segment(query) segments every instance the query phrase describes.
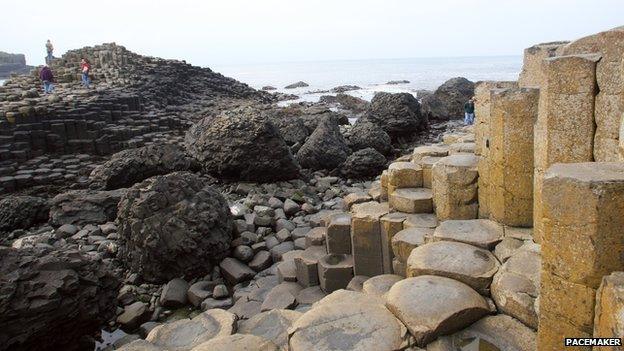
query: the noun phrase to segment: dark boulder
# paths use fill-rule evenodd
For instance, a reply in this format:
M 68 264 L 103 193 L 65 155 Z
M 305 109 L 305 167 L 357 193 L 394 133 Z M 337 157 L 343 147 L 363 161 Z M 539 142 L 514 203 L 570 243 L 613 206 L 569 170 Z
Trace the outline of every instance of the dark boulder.
M 36 224 L 46 222 L 48 218 L 49 206 L 47 200 L 42 198 L 30 196 L 8 196 L 0 200 L 0 232 L 8 232 L 17 229 L 27 229 Z
M 299 176 L 299 167 L 278 129 L 267 116 L 250 109 L 240 109 L 223 113 L 216 117 L 207 117 L 192 126 L 186 135 L 186 143 L 189 153 L 199 162 L 206 172 L 216 177 L 225 179 L 267 182 L 292 179 Z
M 292 89 L 296 88 L 307 87 L 310 85 L 305 82 L 301 81 L 285 86 L 284 88 L 287 89 Z
M 388 154 L 392 149 L 390 137 L 382 128 L 375 124 L 364 121 L 365 122 L 356 123 L 347 134 L 347 143 L 350 148 L 355 151 L 367 148 L 372 148 L 383 154 Z
M 148 282 L 165 282 L 177 277 L 193 278 L 210 273 L 213 265 L 228 254 L 232 237 L 233 223 L 227 202 L 217 190 L 205 185 L 201 178 L 189 172 L 175 172 L 167 175 L 152 177 L 130 188 L 119 204 L 118 231 L 120 238 L 119 257 L 129 269 L 140 274 Z
M 93 350 L 93 343 L 84 343 L 85 339 L 99 331 L 102 326 L 115 316 L 119 282 L 101 262 L 88 259 L 77 251 L 64 250 L 20 249 L 0 248 L 0 350 Z
M 387 159 L 376 150 L 372 148 L 367 148 L 355 152 L 348 157 L 341 167 L 341 172 L 344 176 L 355 179 L 361 179 L 375 177 L 381 173 L 386 167 Z
M 126 193 L 126 189 L 118 189 L 109 191 L 83 190 L 73 190 L 57 195 L 51 200 L 50 205 L 49 220 L 52 225 L 59 226 L 66 224 L 82 225 L 89 224 L 101 224 L 115 220 L 117 216 L 117 206 L 122 196 Z
M 331 170 L 337 167 L 347 159 L 350 151 L 341 133 L 338 125 L 333 118 L 325 117 L 318 125 L 314 131 L 297 153 L 297 159 L 302 167 L 314 170 L 320 170 L 322 169 Z
M 193 168 L 193 159 L 187 155 L 184 149 L 176 145 L 166 145 L 153 145 L 132 149 L 124 150 L 113 155 L 110 160 L 95 168 L 91 173 L 90 178 L 95 185 L 98 185 L 108 190 L 121 188 L 131 186 L 136 183 L 153 176 L 167 174 L 176 171 L 185 171 Z
M 283 117 L 276 117 L 272 119 L 273 122 L 278 129 L 281 135 L 287 144 L 291 146 L 297 143 L 303 144 L 311 132 L 307 127 L 302 118 L 298 116 L 287 116 Z
M 365 122 L 366 121 L 378 125 L 394 140 L 405 137 L 410 138 L 427 127 L 427 120 L 422 116 L 419 102 L 409 93 L 394 93 L 378 92 L 373 98 L 370 106 L 365 116 L 359 119 L 357 123 Z
M 332 95 L 324 95 L 320 97 L 319 102 L 331 105 L 338 105 L 342 109 L 351 111 L 355 113 L 360 113 L 366 111 L 369 107 L 370 103 L 363 99 L 343 93 L 340 93 L 334 96 Z
M 320 122 L 328 118 L 332 119 L 336 125 L 346 125 L 350 123 L 347 116 L 330 110 L 326 108 L 311 108 L 303 111 L 300 117 L 303 121 L 311 134 L 316 128 Z
M 423 113 L 430 119 L 448 120 L 451 119 L 461 119 L 464 115 L 464 105 L 474 94 L 474 88 L 475 84 L 467 79 L 462 77 L 456 77 L 447 81 L 437 88 L 433 94 L 423 96 L 421 101 Z
M 359 90 L 362 89 L 361 87 L 353 85 L 342 85 L 332 88 L 331 91 L 333 93 L 343 93 L 347 91 Z

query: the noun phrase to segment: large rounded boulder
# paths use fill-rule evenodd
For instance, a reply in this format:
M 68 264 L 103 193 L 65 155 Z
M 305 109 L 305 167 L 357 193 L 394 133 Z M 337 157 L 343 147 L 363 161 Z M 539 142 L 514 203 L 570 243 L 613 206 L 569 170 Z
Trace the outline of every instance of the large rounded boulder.
M 387 154 L 392 150 L 391 139 L 389 135 L 379 126 L 369 122 L 365 121 L 360 123 L 356 123 L 346 135 L 348 146 L 354 151 L 355 151 L 367 148 L 372 148 L 383 154 Z
M 403 137 L 410 137 L 426 127 L 428 122 L 421 113 L 421 108 L 419 103 L 414 96 L 408 93 L 394 93 L 379 92 L 373 97 L 370 107 L 363 118 L 359 119 L 357 123 L 369 122 L 379 126 L 394 140 Z
M 341 172 L 344 176 L 355 179 L 362 179 L 374 177 L 380 174 L 386 167 L 387 161 L 385 157 L 376 150 L 372 148 L 367 148 L 365 149 L 359 150 L 350 155 L 341 167 Z
M 198 176 L 187 172 L 176 172 L 167 175 L 153 177 L 133 186 L 119 202 L 118 227 L 120 238 L 120 258 L 132 270 L 141 274 L 145 280 L 153 282 L 164 282 L 179 276 L 192 277 L 204 275 L 210 272 L 214 264 L 227 255 L 232 237 L 233 223 L 227 202 L 219 192 L 204 183 Z
M 475 84 L 467 79 L 462 77 L 457 77 L 448 80 L 441 85 L 434 93 L 423 97 L 422 101 L 422 108 L 423 112 L 428 118 L 433 119 L 445 120 L 452 119 L 461 119 L 464 115 L 464 105 L 474 94 L 474 88 Z
M 84 342 L 83 336 L 93 335 L 111 318 L 115 316 L 119 280 L 98 260 L 90 260 L 75 250 L 53 251 L 42 249 L 16 249 L 0 247 L 0 331 L 0 350 L 76 350 L 93 349 L 95 345 Z
M 269 182 L 296 178 L 299 174 L 299 167 L 278 129 L 269 118 L 250 109 L 240 109 L 225 112 L 215 117 L 207 117 L 192 126 L 186 135 L 185 141 L 189 152 L 201 165 L 208 174 L 224 179 Z
M 188 157 L 184 149 L 176 145 L 169 145 L 153 145 L 132 149 L 124 150 L 113 155 L 110 160 L 95 168 L 91 173 L 90 178 L 92 182 L 108 190 L 116 189 L 131 186 L 136 183 L 153 176 L 158 175 L 167 174 L 176 171 L 185 171 L 191 169 L 194 163 L 191 157 Z
M 342 164 L 347 158 L 350 151 L 335 119 L 328 117 L 324 117 L 319 123 L 317 127 L 297 153 L 297 159 L 302 167 L 315 170 L 325 169 L 330 170 L 334 169 Z
M 41 223 L 46 221 L 48 217 L 49 206 L 47 200 L 38 197 L 28 196 L 8 196 L 0 200 L 0 232 L 8 232 L 17 229 L 26 229 L 36 224 Z

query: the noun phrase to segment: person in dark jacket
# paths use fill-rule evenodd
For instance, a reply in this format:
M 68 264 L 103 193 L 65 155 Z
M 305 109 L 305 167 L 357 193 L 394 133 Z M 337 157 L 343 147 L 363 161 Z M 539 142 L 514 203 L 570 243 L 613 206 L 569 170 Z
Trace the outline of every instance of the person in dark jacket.
M 474 114 L 474 108 L 475 110 L 474 102 L 473 98 L 471 98 L 465 103 L 464 108 L 465 114 L 464 123 L 467 125 L 472 125 L 474 122 L 475 115 Z
M 40 79 L 42 80 L 44 93 L 49 94 L 47 93 L 52 93 L 54 77 L 52 72 L 48 65 L 44 65 L 40 72 Z

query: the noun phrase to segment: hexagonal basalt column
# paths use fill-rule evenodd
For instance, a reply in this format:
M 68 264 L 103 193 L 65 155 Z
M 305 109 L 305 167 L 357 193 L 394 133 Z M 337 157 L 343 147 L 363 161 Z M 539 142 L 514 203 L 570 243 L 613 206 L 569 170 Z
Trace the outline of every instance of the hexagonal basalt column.
M 491 100 L 490 132 L 489 173 L 490 194 L 489 201 L 490 214 L 493 219 L 503 224 L 513 226 L 532 226 L 533 198 L 533 125 L 538 113 L 539 89 L 518 88 L 492 91 Z
M 439 220 L 458 219 L 472 219 L 477 218 L 478 211 L 477 192 L 477 184 L 478 174 L 477 169 L 478 157 L 470 154 L 455 154 L 441 159 L 432 167 L 433 189 L 433 197 L 437 216 Z
M 330 254 L 321 258 L 318 262 L 318 273 L 321 289 L 328 294 L 339 289 L 345 289 L 354 276 L 354 264 L 352 255 L 336 254 Z
M 352 251 L 356 275 L 375 276 L 383 273 L 382 233 L 380 219 L 390 211 L 387 203 L 367 202 L 368 203 L 357 204 L 352 207 L 351 241 L 352 245 Z
M 593 161 L 593 143 L 595 127 L 594 114 L 594 108 L 596 89 L 596 63 L 600 59 L 600 55 L 577 55 L 550 58 L 544 61 L 546 80 L 541 88 L 538 118 L 534 127 L 534 240 L 540 244 L 542 233 L 542 185 L 544 173 L 549 166 L 555 163 L 564 163 L 587 162 Z
M 540 349 L 547 350 L 554 349 L 563 342 L 563 335 L 591 336 L 593 331 L 595 294 L 600 284 L 602 277 L 616 271 L 624 270 L 624 229 L 624 163 L 589 163 L 557 164 L 550 167 L 544 176 L 543 191 L 543 228 L 541 285 L 538 341 Z
M 388 195 L 391 195 L 395 189 L 406 188 L 415 188 L 422 187 L 422 183 L 423 179 L 422 174 L 422 167 L 416 163 L 408 162 L 393 162 L 388 169 Z
M 329 224 L 327 228 L 327 235 L 326 239 L 327 251 L 330 254 L 351 254 L 351 215 L 348 213 L 343 213 L 330 216 Z

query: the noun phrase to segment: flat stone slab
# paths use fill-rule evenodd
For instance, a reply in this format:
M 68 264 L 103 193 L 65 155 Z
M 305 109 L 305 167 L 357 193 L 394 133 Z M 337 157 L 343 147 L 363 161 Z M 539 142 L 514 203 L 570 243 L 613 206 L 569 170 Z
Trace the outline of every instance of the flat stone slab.
M 503 239 L 504 233 L 503 226 L 493 221 L 484 219 L 476 219 L 472 220 L 448 220 L 444 221 L 434 230 L 433 241 L 453 241 L 465 243 L 490 250 Z
M 204 343 L 192 349 L 191 351 L 237 351 L 241 350 L 250 351 L 279 351 L 279 348 L 272 342 L 264 338 L 255 335 L 247 334 L 235 334 L 230 336 L 218 337 Z
M 246 265 L 240 261 L 234 258 L 229 257 L 221 261 L 220 265 L 221 271 L 226 280 L 232 285 L 234 285 L 244 281 L 249 280 L 253 278 L 256 273 Z
M 449 278 L 425 275 L 402 280 L 394 285 L 388 293 L 386 306 L 403 322 L 415 339 L 417 346 L 423 347 L 439 336 L 457 331 L 473 323 L 490 312 L 490 308 L 486 300 L 477 292 L 465 284 Z
M 255 316 L 248 320 L 242 321 L 239 326 L 238 333 L 243 334 L 250 334 L 262 337 L 263 338 L 272 342 L 279 347 L 286 349 L 288 342 L 288 330 L 295 321 L 300 318 L 303 314 L 300 312 L 289 310 L 277 309 L 271 311 L 263 312 Z
M 311 287 L 305 288 L 298 292 L 296 299 L 298 304 L 312 304 L 320 300 L 327 295 L 321 290 L 320 286 L 313 286 Z
M 383 350 L 397 350 L 408 345 L 405 341 L 407 337 L 406 329 L 382 304 L 326 303 L 316 305 L 297 320 L 290 329 L 289 346 L 292 351 L 319 351 L 342 350 L 378 351 Z
M 389 194 L 389 203 L 392 208 L 397 211 L 413 214 L 416 213 L 433 213 L 433 194 L 431 189 L 425 188 L 402 188 L 395 190 Z
M 480 339 L 486 342 L 502 351 L 533 351 L 537 350 L 537 336 L 535 331 L 529 328 L 517 320 L 509 316 L 502 314 L 484 317 L 469 327 L 446 338 L 453 339 L 456 344 L 462 344 L 474 339 Z
M 537 329 L 538 323 L 538 317 L 535 308 L 536 299 L 539 295 L 540 283 L 541 256 L 538 251 L 523 247 L 517 250 L 502 266 L 499 271 L 494 277 L 491 288 L 492 297 L 499 310 L 504 313 L 516 318 L 533 329 Z
M 262 312 L 275 309 L 287 309 L 297 306 L 296 297 L 299 292 L 302 288 L 299 284 L 292 282 L 283 282 L 270 290 L 265 299 L 262 303 L 261 310 Z
M 414 227 L 423 228 L 436 228 L 439 223 L 437 218 L 435 214 L 425 213 L 419 214 L 407 214 L 405 219 L 403 223 L 404 228 L 410 228 Z
M 236 329 L 236 316 L 232 313 L 219 309 L 213 309 L 202 313 L 191 319 L 184 319 L 161 325 L 154 328 L 145 339 L 152 344 L 163 349 L 175 351 L 187 351 L 200 344 L 216 337 L 231 335 Z
M 157 346 L 156 346 L 145 340 L 136 340 L 132 342 L 124 345 L 117 349 L 119 351 L 163 351 L 163 349 Z
M 471 245 L 458 242 L 442 241 L 425 244 L 416 248 L 411 253 L 407 261 L 407 266 L 406 273 L 408 277 L 414 277 L 424 275 L 433 275 L 446 277 L 454 279 L 464 283 L 470 286 L 481 294 L 488 295 L 491 282 L 494 275 L 499 269 L 500 265 L 498 261 L 491 252 Z
M 422 186 L 422 167 L 418 164 L 410 162 L 392 162 L 388 168 L 388 184 L 397 188 L 409 188 Z

